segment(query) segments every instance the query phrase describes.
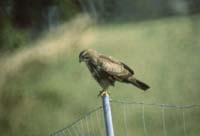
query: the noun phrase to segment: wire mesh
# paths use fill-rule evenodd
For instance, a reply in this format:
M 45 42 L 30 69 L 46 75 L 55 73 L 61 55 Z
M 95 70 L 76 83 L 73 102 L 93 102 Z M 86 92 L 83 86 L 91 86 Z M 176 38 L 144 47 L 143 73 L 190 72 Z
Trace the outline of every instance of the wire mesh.
M 131 136 L 135 135 L 142 136 L 142 135 L 147 136 L 151 135 L 170 136 L 198 136 L 200 133 L 200 131 L 192 131 L 194 130 L 198 130 L 197 126 L 200 126 L 200 120 L 199 116 L 200 112 L 200 105 L 196 104 L 190 105 L 174 105 L 155 103 L 149 103 L 129 101 L 119 100 L 111 100 L 112 113 L 115 135 L 118 136 Z M 106 135 L 104 123 L 103 111 L 101 105 L 87 113 L 83 116 L 71 124 L 51 134 L 51 136 L 104 136 Z M 192 116 L 192 117 L 196 116 L 195 120 L 192 118 L 188 118 Z
M 101 136 L 104 131 L 106 130 L 102 129 L 104 124 L 103 125 L 103 120 L 102 107 L 100 106 L 93 109 L 69 125 L 49 135 L 52 136 Z

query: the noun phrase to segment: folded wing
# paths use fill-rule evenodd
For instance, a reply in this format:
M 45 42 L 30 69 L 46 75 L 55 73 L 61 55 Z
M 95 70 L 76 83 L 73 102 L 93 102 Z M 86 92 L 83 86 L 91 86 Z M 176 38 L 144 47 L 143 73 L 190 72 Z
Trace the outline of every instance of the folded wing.
M 112 58 L 113 57 L 109 57 L 102 55 L 100 55 L 98 59 L 99 66 L 101 69 L 114 77 L 119 80 L 122 80 L 131 76 L 134 74 L 134 71 L 125 64 L 119 61 Z

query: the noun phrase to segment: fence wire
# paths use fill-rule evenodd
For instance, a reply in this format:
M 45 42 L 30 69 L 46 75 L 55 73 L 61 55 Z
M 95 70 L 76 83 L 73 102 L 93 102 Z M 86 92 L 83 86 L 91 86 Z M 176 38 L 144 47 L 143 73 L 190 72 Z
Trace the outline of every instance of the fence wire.
M 135 135 L 140 136 L 153 136 L 157 135 L 162 136 L 200 136 L 200 116 L 199 118 L 200 112 L 200 104 L 184 105 L 174 105 L 155 103 L 149 103 L 132 101 L 118 100 L 111 100 L 111 104 L 115 136 L 131 136 Z M 99 106 L 86 113 L 86 114 L 69 125 L 51 134 L 51 136 L 105 136 L 105 130 L 103 113 L 101 105 Z
M 101 127 L 102 129 L 103 123 L 103 117 L 102 110 L 102 106 L 98 106 L 87 113 L 86 114 L 75 121 L 67 126 L 49 135 L 52 136 L 94 136 L 97 132 L 94 131 L 99 131 Z M 98 121 L 97 122 L 97 123 L 94 122 Z M 99 132 L 100 134 L 102 133 L 100 132 Z
M 140 102 L 132 101 L 118 100 L 111 100 L 112 103 L 128 104 L 134 104 L 138 105 L 138 104 L 142 105 L 151 106 L 163 107 L 170 108 L 183 109 L 196 108 L 194 107 L 200 108 L 200 104 L 185 105 L 182 106 L 178 105 L 163 104 L 155 103 L 150 103 Z

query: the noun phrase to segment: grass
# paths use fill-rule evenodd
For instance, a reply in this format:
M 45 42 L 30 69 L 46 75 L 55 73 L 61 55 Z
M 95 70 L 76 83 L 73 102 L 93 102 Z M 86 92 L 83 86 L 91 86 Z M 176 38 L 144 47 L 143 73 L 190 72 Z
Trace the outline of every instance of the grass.
M 0 62 L 2 68 L 0 71 L 1 76 L 0 81 L 0 110 L 2 113 L 0 116 L 0 132 L 2 136 L 11 135 L 47 135 L 73 121 L 93 107 L 102 103 L 96 96 L 100 88 L 96 82 L 91 77 L 85 65 L 78 63 L 78 54 L 84 48 L 92 48 L 123 61 L 135 70 L 135 76 L 139 79 L 147 83 L 151 86 L 151 90 L 144 93 L 133 86 L 117 83 L 115 88 L 110 88 L 112 99 L 118 99 L 138 101 L 174 104 L 182 105 L 200 103 L 199 94 L 199 85 L 200 77 L 198 73 L 200 68 L 199 60 L 200 42 L 199 36 L 200 32 L 200 20 L 197 15 L 191 18 L 187 17 L 178 17 L 138 23 L 133 23 L 96 26 L 86 29 L 91 23 L 88 21 L 73 21 L 58 28 L 57 32 L 50 32 L 43 37 L 30 48 L 21 50 L 14 54 L 2 58 Z M 162 133 L 156 129 L 159 124 L 159 112 L 155 109 L 147 109 L 148 118 L 147 125 L 147 129 L 150 134 L 154 135 Z M 190 121 L 188 125 L 193 131 L 188 132 L 191 136 L 200 134 L 197 120 L 200 120 L 198 116 L 199 110 L 189 114 Z M 168 122 L 167 128 L 171 135 L 177 135 L 179 130 L 178 125 L 178 121 L 171 121 L 174 123 Z M 141 133 L 141 124 L 129 122 L 134 128 L 135 132 Z M 168 120 L 178 117 L 174 115 L 175 111 L 168 111 Z M 131 110 L 135 119 L 142 113 L 134 112 L 137 108 Z M 133 117 L 129 112 L 129 118 Z M 115 109 L 116 113 L 121 111 Z

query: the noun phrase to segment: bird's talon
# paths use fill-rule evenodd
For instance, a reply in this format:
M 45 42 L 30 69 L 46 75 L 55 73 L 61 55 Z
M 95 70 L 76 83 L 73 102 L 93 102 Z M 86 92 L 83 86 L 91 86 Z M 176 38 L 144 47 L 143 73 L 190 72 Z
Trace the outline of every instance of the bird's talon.
M 99 92 L 98 97 L 103 96 L 107 94 L 110 95 L 110 91 L 109 93 L 107 90 L 103 90 Z

